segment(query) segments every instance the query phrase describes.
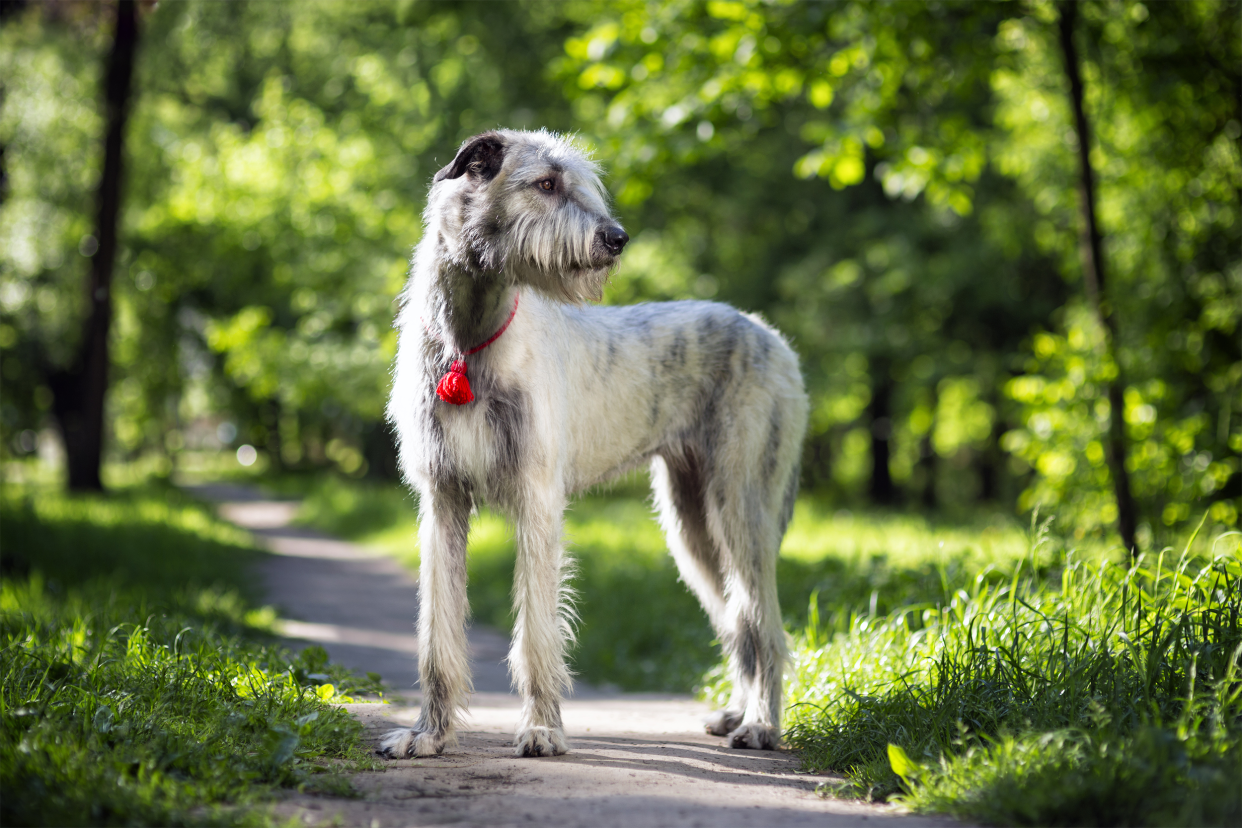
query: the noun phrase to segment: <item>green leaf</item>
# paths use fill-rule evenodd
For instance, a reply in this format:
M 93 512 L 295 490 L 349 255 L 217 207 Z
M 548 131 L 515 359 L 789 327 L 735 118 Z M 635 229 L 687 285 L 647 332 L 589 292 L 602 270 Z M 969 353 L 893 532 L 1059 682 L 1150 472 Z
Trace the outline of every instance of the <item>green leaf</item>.
M 912 777 L 917 776 L 920 767 L 910 759 L 903 748 L 890 742 L 887 747 L 888 758 L 893 771 L 908 784 L 912 784 Z

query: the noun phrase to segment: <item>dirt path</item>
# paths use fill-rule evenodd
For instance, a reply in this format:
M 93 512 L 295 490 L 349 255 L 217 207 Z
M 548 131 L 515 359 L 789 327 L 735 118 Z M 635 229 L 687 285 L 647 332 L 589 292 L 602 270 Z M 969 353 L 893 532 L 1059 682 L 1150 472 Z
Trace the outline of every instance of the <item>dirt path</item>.
M 363 796 L 350 800 L 296 794 L 278 805 L 279 814 L 313 824 L 384 828 L 439 825 L 516 826 L 535 824 L 605 828 L 612 826 L 694 826 L 853 827 L 888 823 L 905 828 L 959 825 L 951 820 L 905 815 L 891 807 L 824 799 L 813 792 L 827 777 L 796 773 L 800 763 L 790 752 L 730 751 L 722 738 L 705 735 L 698 724 L 709 708 L 689 697 L 609 693 L 580 685 L 563 710 L 572 750 L 567 756 L 537 759 L 515 759 L 510 746 L 519 700 L 510 693 L 504 662 L 508 637 L 489 628 L 475 627 L 469 633 L 476 689 L 459 746 L 437 758 L 388 762 L 384 772 L 355 774 L 352 781 Z M 374 742 L 389 727 L 412 724 L 417 717 L 417 642 L 413 626 L 418 586 L 410 574 L 393 560 L 310 530 L 287 526 L 297 509 L 295 502 L 265 500 L 252 490 L 233 485 L 190 486 L 189 492 L 216 503 L 223 517 L 252 531 L 273 553 L 259 571 L 271 602 L 281 610 L 284 634 L 292 640 L 322 644 L 337 663 L 384 675 L 394 703 L 348 705 Z

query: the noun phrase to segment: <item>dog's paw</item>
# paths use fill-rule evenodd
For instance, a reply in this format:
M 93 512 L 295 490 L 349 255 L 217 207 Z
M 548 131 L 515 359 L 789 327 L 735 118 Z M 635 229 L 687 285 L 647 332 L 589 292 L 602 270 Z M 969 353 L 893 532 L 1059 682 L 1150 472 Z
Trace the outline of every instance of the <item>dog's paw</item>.
M 391 731 L 382 738 L 380 746 L 376 753 L 391 759 L 403 759 L 418 756 L 423 757 L 441 754 L 449 740 L 445 735 L 405 728 Z
M 533 726 L 519 732 L 514 740 L 515 752 L 518 757 L 529 757 L 552 756 L 564 754 L 570 750 L 562 728 L 552 728 L 540 726 Z
M 712 735 L 721 736 L 727 735 L 736 729 L 741 723 L 743 715 L 740 711 L 729 710 L 725 709 L 713 712 L 704 719 L 704 725 L 707 733 Z
M 730 748 L 741 749 L 775 750 L 779 744 L 779 732 L 774 728 L 755 723 L 740 726 L 728 734 Z
M 412 755 L 414 741 L 420 731 L 405 728 L 390 731 L 383 736 L 376 754 L 392 759 L 405 759 Z

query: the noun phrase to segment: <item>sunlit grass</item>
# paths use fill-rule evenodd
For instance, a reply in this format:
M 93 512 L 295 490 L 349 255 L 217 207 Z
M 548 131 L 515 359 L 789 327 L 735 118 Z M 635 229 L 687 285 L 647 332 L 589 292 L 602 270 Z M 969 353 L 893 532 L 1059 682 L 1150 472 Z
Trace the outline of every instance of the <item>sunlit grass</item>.
M 935 522 L 917 513 L 858 513 L 834 508 L 805 496 L 797 504 L 781 550 L 782 557 L 794 561 L 813 563 L 829 557 L 857 563 L 879 556 L 898 567 L 920 566 L 927 563 L 955 561 L 966 568 L 981 568 L 987 565 L 1007 566 L 1026 555 L 1029 547 L 1026 532 L 1014 519 L 996 515 L 981 515 L 975 523 L 963 525 L 945 521 Z
M 348 698 L 340 694 L 373 686 L 328 663 L 322 649 L 312 647 L 295 658 L 277 646 L 270 634 L 274 615 L 257 603 L 249 568 L 260 554 L 245 535 L 171 489 L 147 489 L 110 495 L 65 497 L 53 490 L 9 485 L 0 499 L 4 578 L 0 590 L 0 807 L 5 825 L 91 825 L 266 824 L 270 817 L 262 805 L 278 787 L 303 787 L 349 795 L 351 786 L 333 770 L 334 764 L 371 765 L 359 746 L 360 726 L 342 710 L 324 704 Z
M 1151 554 L 1133 567 L 1069 556 L 1043 576 L 985 569 L 961 584 L 943 604 L 906 606 L 886 615 L 860 613 L 824 619 L 814 613 L 796 639 L 789 691 L 788 737 L 811 769 L 844 772 L 850 781 L 840 792 L 881 798 L 903 789 L 909 806 L 1002 824 L 1119 825 L 1168 824 L 1237 824 L 1242 812 L 1242 687 L 1237 661 L 1242 654 L 1242 551 L 1235 533 L 1218 539 L 1212 558 Z M 894 771 L 889 744 L 912 760 L 903 782 Z

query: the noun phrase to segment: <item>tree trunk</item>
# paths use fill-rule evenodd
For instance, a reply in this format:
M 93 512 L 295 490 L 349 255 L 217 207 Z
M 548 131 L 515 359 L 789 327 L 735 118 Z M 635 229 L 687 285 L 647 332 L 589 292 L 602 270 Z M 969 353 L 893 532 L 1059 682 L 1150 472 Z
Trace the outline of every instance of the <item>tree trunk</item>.
M 284 460 L 282 438 L 280 427 L 282 410 L 281 404 L 278 398 L 273 397 L 261 406 L 261 420 L 265 432 L 262 446 L 266 451 L 273 469 L 277 471 L 286 471 L 287 467 Z
M 809 435 L 806 441 L 803 458 L 803 478 L 804 488 L 815 489 L 832 483 L 833 457 L 831 439 L 833 434 L 828 433 Z
M 1126 467 L 1127 451 L 1124 420 L 1124 383 L 1121 374 L 1116 345 L 1117 319 L 1105 295 L 1105 264 L 1102 248 L 1102 237 L 1097 221 L 1095 202 L 1095 178 L 1090 159 L 1091 136 L 1083 102 L 1083 86 L 1079 69 L 1079 60 L 1073 37 L 1078 10 L 1076 2 L 1061 2 L 1059 6 L 1059 25 L 1060 43 L 1070 87 L 1070 96 L 1078 138 L 1079 190 L 1083 224 L 1080 241 L 1085 291 L 1103 329 L 1105 354 L 1116 367 L 1117 374 L 1107 387 L 1110 412 L 1107 446 L 1107 458 L 1114 487 L 1118 513 L 1118 529 L 1125 547 L 1135 556 L 1138 552 L 1136 537 L 1137 516 Z
M 106 127 L 103 169 L 97 192 L 96 249 L 91 258 L 87 283 L 87 317 L 78 353 L 68 370 L 54 372 L 48 379 L 53 395 L 53 410 L 65 441 L 69 489 L 76 491 L 102 491 L 100 473 L 104 431 L 104 410 L 109 364 L 108 342 L 112 313 L 111 283 L 118 245 L 118 228 L 121 196 L 124 136 L 138 36 L 136 3 L 132 0 L 117 0 L 114 38 L 106 69 L 104 89 Z
M 398 482 L 402 477 L 398 461 L 399 454 L 391 425 L 385 420 L 366 425 L 362 437 L 363 455 L 367 463 L 367 478 Z
M 889 467 L 890 455 L 890 442 L 892 429 L 891 410 L 892 383 L 887 364 L 879 363 L 873 366 L 872 396 L 867 408 L 870 416 L 872 470 L 869 487 L 869 498 L 874 505 L 892 505 L 895 501 L 895 491 Z
M 920 503 L 927 512 L 934 512 L 939 506 L 937 490 L 937 482 L 939 462 L 938 456 L 934 448 L 930 431 L 920 439 L 920 457 L 917 464 L 922 470 L 922 486 L 920 496 Z
M 934 512 L 939 506 L 937 483 L 939 468 L 939 458 L 934 447 L 934 436 L 938 415 L 939 394 L 937 385 L 933 384 L 928 389 L 930 394 L 929 405 L 932 416 L 927 430 L 919 440 L 919 456 L 916 462 L 916 475 L 919 485 L 919 501 L 924 510 Z
M 1000 445 L 1002 436 L 1007 429 L 1000 416 L 1001 407 L 997 387 L 993 384 L 987 398 L 994 412 L 992 427 L 985 448 L 979 454 L 978 470 L 979 480 L 979 501 L 985 503 L 996 502 L 1000 497 L 1001 468 L 1004 461 L 1004 453 Z
M 28 0 L 0 0 L 0 23 L 8 18 L 16 16 L 23 12 L 28 4 Z

